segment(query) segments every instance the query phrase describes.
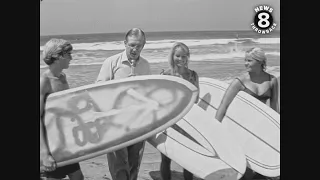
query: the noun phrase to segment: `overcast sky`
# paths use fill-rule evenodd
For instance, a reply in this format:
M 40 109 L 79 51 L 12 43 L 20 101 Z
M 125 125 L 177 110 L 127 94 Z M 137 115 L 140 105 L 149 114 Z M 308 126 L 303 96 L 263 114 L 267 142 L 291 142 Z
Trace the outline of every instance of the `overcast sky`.
M 280 0 L 44 0 L 40 5 L 40 35 L 69 34 L 107 33 L 112 32 L 124 32 L 134 27 L 139 27 L 146 31 L 167 31 L 222 30 L 249 30 L 255 14 L 254 7 L 261 5 L 270 5 L 274 10 L 272 14 L 274 19 L 277 24 L 276 30 L 280 30 Z

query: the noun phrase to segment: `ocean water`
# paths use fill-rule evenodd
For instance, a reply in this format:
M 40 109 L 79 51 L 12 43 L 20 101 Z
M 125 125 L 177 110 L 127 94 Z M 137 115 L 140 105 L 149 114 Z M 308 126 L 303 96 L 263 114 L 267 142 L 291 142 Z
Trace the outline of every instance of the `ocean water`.
M 200 77 L 209 77 L 219 79 L 228 82 L 245 71 L 244 64 L 244 51 L 252 47 L 260 47 L 264 49 L 268 58 L 267 63 L 267 71 L 275 75 L 280 75 L 280 31 L 275 31 L 266 35 L 262 35 L 252 31 L 205 31 L 201 32 L 146 32 L 147 42 L 141 54 L 145 58 L 151 63 L 152 74 L 159 74 L 161 69 L 167 69 L 167 57 L 173 43 L 179 41 L 185 43 L 190 49 L 191 56 L 189 68 L 197 71 Z M 52 38 L 62 38 L 71 42 L 74 48 L 73 53 L 73 59 L 68 70 L 65 70 L 71 88 L 89 84 L 94 82 L 100 70 L 101 65 L 105 59 L 124 50 L 124 41 L 125 32 L 123 33 L 93 34 L 61 35 L 59 36 L 40 36 L 40 74 L 47 68 L 45 64 L 42 60 L 42 50 L 45 43 Z

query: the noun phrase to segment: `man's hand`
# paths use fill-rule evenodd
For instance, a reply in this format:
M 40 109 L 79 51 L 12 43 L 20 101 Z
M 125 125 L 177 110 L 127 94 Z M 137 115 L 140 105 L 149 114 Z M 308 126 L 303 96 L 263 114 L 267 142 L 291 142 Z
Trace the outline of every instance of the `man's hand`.
M 40 172 L 43 171 L 50 172 L 55 170 L 56 168 L 56 163 L 52 156 L 49 154 L 43 154 L 41 155 L 40 156 L 40 162 L 42 161 L 43 166 L 41 167 L 40 168 Z

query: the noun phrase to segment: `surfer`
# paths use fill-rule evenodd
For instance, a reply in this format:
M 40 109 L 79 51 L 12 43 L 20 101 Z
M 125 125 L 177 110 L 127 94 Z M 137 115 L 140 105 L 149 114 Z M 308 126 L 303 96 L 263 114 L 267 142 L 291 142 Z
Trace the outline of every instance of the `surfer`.
M 140 56 L 140 54 L 146 42 L 146 38 L 144 33 L 141 29 L 137 28 L 133 28 L 127 32 L 124 43 L 125 45 L 125 51 L 108 58 L 104 62 L 102 66 L 99 74 L 97 78 L 96 82 L 102 82 L 111 80 L 116 79 L 120 79 L 138 75 L 150 75 L 151 73 L 149 64 L 147 60 Z M 107 155 L 109 170 L 113 180 L 137 180 L 139 169 L 141 162 L 144 150 L 145 141 L 143 141 L 108 154 Z
M 232 50 L 236 52 L 238 51 L 237 42 L 237 41 L 239 38 L 238 32 L 236 35 L 235 48 Z
M 62 71 L 69 68 L 69 64 L 72 59 L 71 52 L 73 48 L 71 44 L 67 41 L 62 39 L 52 39 L 46 43 L 43 50 L 43 60 L 48 66 L 48 70 L 41 74 L 40 79 L 40 164 L 43 164 L 45 172 L 41 172 L 39 176 L 44 177 L 48 179 L 64 179 L 67 174 L 70 180 L 83 180 L 84 178 L 79 163 L 77 163 L 61 167 L 56 168 L 56 164 L 49 150 L 44 133 L 44 124 L 43 119 L 44 109 L 47 96 L 52 93 L 69 89 L 69 86 L 67 81 L 66 76 Z
M 179 42 L 176 42 L 171 49 L 168 59 L 169 67 L 166 71 L 162 70 L 161 74 L 166 75 L 178 76 L 190 82 L 196 86 L 199 90 L 199 81 L 198 74 L 194 71 L 189 69 L 188 66 L 189 62 L 190 54 L 189 48 L 183 43 Z M 171 180 L 171 172 L 170 167 L 171 163 L 171 159 L 161 153 L 161 157 L 162 161 L 161 160 L 160 170 L 161 176 L 163 180 Z M 193 178 L 193 174 L 187 170 L 183 168 L 183 172 L 184 178 L 186 180 L 192 180 Z M 197 103 L 199 98 L 198 96 L 195 103 Z
M 243 91 L 251 95 L 266 104 L 279 113 L 278 98 L 278 83 L 276 77 L 270 74 L 265 71 L 266 67 L 266 63 L 267 59 L 264 51 L 260 48 L 254 47 L 246 51 L 245 56 L 245 66 L 247 70 L 242 76 L 238 77 L 231 83 L 229 87 L 225 93 L 220 105 L 217 111 L 215 118 L 221 122 L 223 119 L 229 106 L 239 91 Z M 251 180 L 256 173 L 251 170 L 247 168 L 246 172 L 242 178 L 242 180 Z

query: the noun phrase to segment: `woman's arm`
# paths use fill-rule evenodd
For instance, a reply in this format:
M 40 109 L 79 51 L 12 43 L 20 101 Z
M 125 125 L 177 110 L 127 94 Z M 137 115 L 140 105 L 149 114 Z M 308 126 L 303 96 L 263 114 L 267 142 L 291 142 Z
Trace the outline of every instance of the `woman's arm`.
M 274 76 L 271 81 L 272 89 L 272 94 L 270 100 L 270 107 L 276 111 L 276 112 L 280 113 L 280 108 L 278 102 L 278 82 L 276 78 Z
M 221 122 L 224 117 L 229 106 L 233 100 L 240 90 L 241 90 L 242 86 L 239 80 L 235 79 L 228 88 L 225 94 L 217 111 L 215 118 Z
M 198 74 L 194 71 L 195 75 L 195 84 L 194 85 L 198 88 L 199 92 L 199 93 L 196 99 L 195 104 L 197 104 L 199 100 L 200 89 L 199 84 L 199 78 Z

